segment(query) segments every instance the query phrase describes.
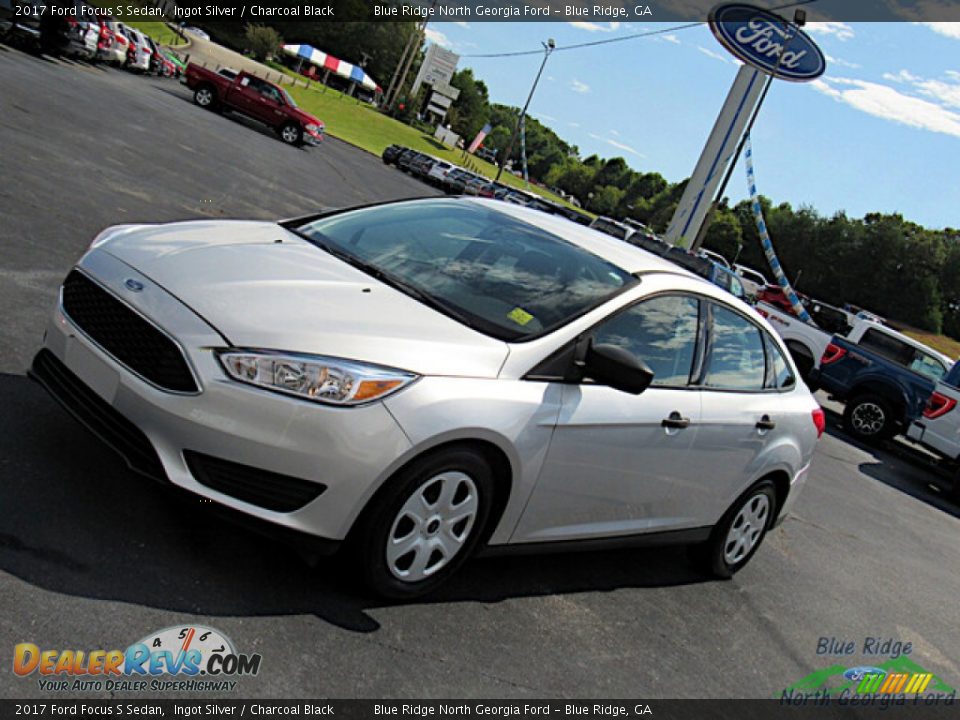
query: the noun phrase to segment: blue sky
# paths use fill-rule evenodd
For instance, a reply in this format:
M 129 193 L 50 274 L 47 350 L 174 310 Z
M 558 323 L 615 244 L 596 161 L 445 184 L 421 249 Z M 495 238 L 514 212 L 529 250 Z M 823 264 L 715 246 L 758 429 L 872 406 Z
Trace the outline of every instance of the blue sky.
M 828 56 L 828 70 L 820 80 L 803 84 L 777 82 L 772 88 L 753 130 L 753 144 L 759 191 L 777 201 L 811 205 L 826 216 L 842 209 L 855 218 L 869 212 L 899 212 L 909 219 L 934 228 L 960 227 L 960 23 L 832 23 L 812 23 L 807 29 Z M 665 35 L 552 54 L 529 112 L 580 148 L 581 155 L 622 156 L 636 170 L 661 172 L 669 181 L 680 181 L 692 171 L 739 66 L 704 25 Z M 654 23 L 429 23 L 427 37 L 463 55 L 459 67 L 471 67 L 487 85 L 493 102 L 522 105 L 542 57 L 538 56 L 498 59 L 472 58 L 467 55 L 533 49 L 552 36 L 560 46 L 670 27 Z M 735 202 L 747 196 L 742 162 L 732 177 L 726 193 Z

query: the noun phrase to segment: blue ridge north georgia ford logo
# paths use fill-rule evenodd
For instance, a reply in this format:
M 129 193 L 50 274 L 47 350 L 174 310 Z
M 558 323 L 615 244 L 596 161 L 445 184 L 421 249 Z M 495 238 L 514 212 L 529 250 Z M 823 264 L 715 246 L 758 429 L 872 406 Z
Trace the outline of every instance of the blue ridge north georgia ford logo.
M 783 18 L 773 13 L 750 5 L 738 3 L 730 3 L 717 6 L 711 10 L 709 20 L 711 30 L 720 43 L 737 58 L 751 66 L 782 79 L 798 82 L 810 81 L 822 75 L 827 67 L 824 55 L 814 41 L 796 26 L 788 24 Z

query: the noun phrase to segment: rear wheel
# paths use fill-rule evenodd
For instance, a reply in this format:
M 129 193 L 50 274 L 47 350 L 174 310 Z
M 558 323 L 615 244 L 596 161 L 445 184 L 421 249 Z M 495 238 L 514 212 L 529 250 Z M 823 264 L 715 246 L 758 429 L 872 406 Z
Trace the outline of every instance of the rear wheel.
M 197 105 L 206 109 L 213 109 L 216 103 L 216 98 L 214 90 L 210 86 L 202 85 L 194 92 L 194 100 Z
M 303 136 L 302 128 L 292 123 L 288 123 L 281 128 L 279 134 L 282 140 L 286 143 L 292 145 L 297 145 L 301 144 Z
M 693 556 L 702 569 L 719 578 L 728 579 L 745 566 L 756 552 L 772 523 L 777 505 L 775 488 L 771 480 L 762 480 L 741 495 L 713 529 L 710 538 L 703 544 L 693 548 Z
M 895 431 L 895 421 L 891 404 L 882 397 L 872 394 L 863 394 L 851 398 L 846 404 L 843 416 L 844 429 L 859 440 L 869 442 L 887 438 L 893 435 Z
M 454 447 L 418 459 L 394 476 L 361 519 L 352 541 L 365 583 L 377 594 L 396 599 L 415 597 L 433 590 L 453 574 L 471 554 L 488 519 L 494 491 L 492 472 L 484 456 L 470 448 Z

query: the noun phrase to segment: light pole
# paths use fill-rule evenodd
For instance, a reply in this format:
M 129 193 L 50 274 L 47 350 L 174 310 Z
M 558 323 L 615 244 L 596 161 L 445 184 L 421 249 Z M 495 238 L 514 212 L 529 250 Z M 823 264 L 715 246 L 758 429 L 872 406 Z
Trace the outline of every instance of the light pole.
M 545 43 L 541 43 L 545 52 L 544 57 L 525 104 L 519 116 L 506 150 L 502 156 L 497 174 L 495 178 L 495 182 L 499 182 L 505 165 L 513 149 L 522 122 L 533 96 L 545 66 L 547 60 L 555 48 L 555 42 L 552 37 Z

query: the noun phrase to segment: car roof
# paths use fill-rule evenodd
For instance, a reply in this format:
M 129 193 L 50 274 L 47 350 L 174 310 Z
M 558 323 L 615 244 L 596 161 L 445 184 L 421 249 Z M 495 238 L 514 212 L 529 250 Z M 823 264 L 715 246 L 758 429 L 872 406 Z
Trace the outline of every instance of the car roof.
M 699 279 L 696 275 L 625 241 L 617 239 L 598 230 L 575 223 L 562 216 L 545 213 L 539 210 L 518 205 L 508 204 L 497 200 L 477 198 L 460 198 L 457 202 L 466 202 L 498 211 L 534 225 L 577 245 L 631 273 L 656 272 L 667 272 Z

